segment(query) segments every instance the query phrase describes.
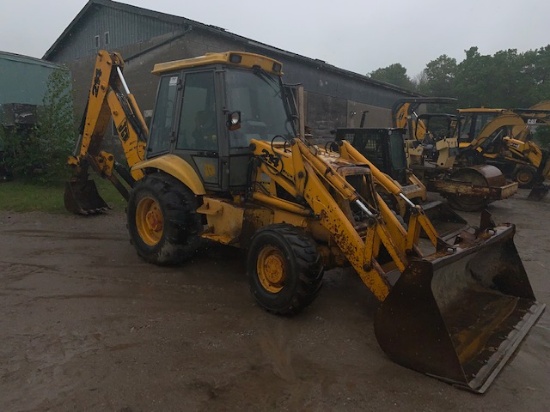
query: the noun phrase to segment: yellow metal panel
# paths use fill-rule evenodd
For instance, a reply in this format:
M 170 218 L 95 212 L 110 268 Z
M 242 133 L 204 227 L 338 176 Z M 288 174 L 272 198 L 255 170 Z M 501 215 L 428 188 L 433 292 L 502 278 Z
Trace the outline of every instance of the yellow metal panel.
M 224 244 L 234 244 L 238 242 L 241 234 L 243 224 L 244 208 L 236 206 L 237 205 L 218 199 L 204 197 L 202 206 L 197 211 L 198 213 L 205 214 L 207 218 L 208 228 L 201 236 Z
M 204 195 L 206 192 L 203 184 L 196 172 L 188 162 L 175 155 L 169 154 L 140 162 L 134 165 L 131 170 L 142 170 L 148 168 L 159 169 L 173 176 L 179 180 L 192 190 L 195 195 Z
M 230 51 L 221 53 L 208 53 L 203 56 L 156 64 L 153 69 L 152 74 L 158 74 L 191 68 L 215 64 L 224 64 L 233 65 L 246 68 L 250 68 L 257 66 L 268 72 L 278 75 L 282 75 L 282 65 L 279 61 L 260 55 L 251 53 L 236 51 Z M 231 55 L 237 55 L 241 57 L 241 61 L 237 63 L 230 61 Z M 273 70 L 278 67 L 278 71 Z

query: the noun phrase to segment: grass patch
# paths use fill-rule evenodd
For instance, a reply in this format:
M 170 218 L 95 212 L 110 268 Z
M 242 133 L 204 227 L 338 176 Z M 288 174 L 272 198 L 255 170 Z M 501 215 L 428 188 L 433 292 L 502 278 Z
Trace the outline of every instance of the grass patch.
M 39 184 L 18 180 L 8 182 L 0 183 L 0 210 L 20 212 L 40 211 L 50 213 L 70 213 L 65 210 L 63 198 L 65 187 L 64 183 L 48 184 Z M 107 203 L 110 206 L 116 211 L 124 211 L 126 202 L 110 182 L 100 178 L 95 178 L 96 184 L 99 193 Z

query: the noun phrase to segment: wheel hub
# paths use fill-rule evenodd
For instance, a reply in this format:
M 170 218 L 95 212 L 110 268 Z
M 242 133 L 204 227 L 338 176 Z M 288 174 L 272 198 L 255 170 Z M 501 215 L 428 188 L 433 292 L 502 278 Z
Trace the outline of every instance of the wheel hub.
M 272 246 L 268 246 L 262 250 L 258 258 L 257 267 L 257 271 L 260 282 L 263 288 L 272 293 L 277 293 L 283 288 L 286 277 L 285 259 L 280 250 Z
M 154 207 L 146 213 L 146 221 L 149 228 L 153 231 L 158 231 L 162 230 L 162 224 L 163 226 L 162 217 L 157 207 Z
M 143 242 L 150 246 L 156 245 L 160 240 L 162 238 L 164 222 L 162 211 L 157 200 L 147 197 L 140 200 L 136 209 L 136 225 L 139 235 Z
M 531 173 L 529 171 L 525 170 L 522 170 L 517 173 L 516 178 L 517 181 L 522 184 L 527 184 L 531 181 L 532 177 Z

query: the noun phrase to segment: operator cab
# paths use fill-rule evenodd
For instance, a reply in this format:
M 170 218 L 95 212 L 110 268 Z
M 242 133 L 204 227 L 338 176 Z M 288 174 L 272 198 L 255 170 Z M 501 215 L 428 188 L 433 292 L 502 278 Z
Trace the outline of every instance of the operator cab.
M 422 145 L 424 148 L 424 158 L 429 161 L 437 162 L 440 154 L 437 146 L 437 142 L 447 139 L 456 137 L 459 121 L 459 116 L 453 114 L 443 113 L 425 113 L 419 115 L 415 126 L 414 135 L 422 139 Z M 451 147 L 449 155 L 456 157 L 458 154 L 458 149 L 455 147 Z M 422 124 L 422 128 L 425 132 L 425 136 L 417 136 L 420 128 L 418 124 Z
M 482 129 L 489 123 L 494 120 L 497 116 L 501 114 L 501 111 L 490 111 L 486 110 L 480 111 L 470 111 L 466 110 L 459 110 L 460 118 L 458 134 L 459 138 L 460 148 L 467 147 L 479 134 Z
M 269 141 L 290 139 L 297 135 L 281 79 L 281 63 L 265 57 L 243 52 L 213 53 L 200 57 L 155 65 L 153 73 L 161 75 L 147 151 L 147 159 L 169 153 L 175 154 L 188 162 L 195 170 L 203 182 L 206 189 L 216 191 L 241 191 L 247 187 L 248 167 L 250 156 L 249 146 L 252 139 Z
M 364 156 L 378 168 L 403 185 L 407 184 L 408 179 L 407 174 L 407 163 L 404 142 L 405 129 L 399 128 L 338 128 L 335 132 L 335 136 L 336 140 L 347 140 Z

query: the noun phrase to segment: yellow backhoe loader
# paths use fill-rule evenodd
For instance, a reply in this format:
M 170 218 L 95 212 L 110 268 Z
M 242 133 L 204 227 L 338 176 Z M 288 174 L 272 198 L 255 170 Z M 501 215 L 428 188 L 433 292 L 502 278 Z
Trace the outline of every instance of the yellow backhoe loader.
M 538 200 L 545 197 L 549 190 L 544 181 L 550 179 L 550 154 L 532 140 L 532 127 L 542 124 L 547 126 L 550 122 L 550 101 L 544 101 L 527 109 L 502 109 L 480 108 L 459 109 L 460 125 L 457 131 L 460 141 L 460 153 L 457 158 L 457 162 L 470 165 L 481 164 L 489 164 L 497 167 L 506 175 L 518 182 L 519 186 L 525 188 L 532 188 L 528 198 Z
M 374 319 L 376 339 L 389 357 L 400 364 L 476 392 L 484 393 L 546 307 L 537 302 L 513 241 L 515 226 L 494 224 L 488 214 L 482 214 L 479 228 L 463 231 L 453 239 L 441 240 L 421 208 L 406 199 L 411 211 L 406 230 L 374 188 L 374 175 L 379 172 L 346 140 L 321 150 L 297 134 L 282 79 L 282 65 L 276 60 L 245 52 L 215 53 L 184 60 L 155 64 L 153 71 L 160 79 L 150 133 L 122 76 L 124 62 L 118 53 L 98 52 L 87 108 L 74 155 L 69 160 L 75 175 L 67 185 L 65 197 L 67 209 L 76 213 L 95 213 L 106 207 L 87 175 L 89 167 L 112 182 L 128 198 L 127 219 L 130 236 L 140 257 L 154 264 L 179 264 L 192 256 L 204 239 L 247 250 L 247 274 L 252 294 L 260 307 L 279 315 L 294 315 L 312 303 L 320 289 L 324 268 L 351 265 L 380 302 Z M 101 139 L 112 115 L 130 170 L 120 167 L 112 155 L 101 150 Z M 418 238 L 423 231 L 430 241 L 423 245 Z
M 434 97 L 422 98 L 408 98 L 397 100 L 392 109 L 393 126 L 407 129 L 409 138 L 405 141 L 411 169 L 423 182 L 429 191 L 437 192 L 447 199 L 450 205 L 457 210 L 468 211 L 478 211 L 484 209 L 489 203 L 510 197 L 517 192 L 518 184 L 514 182 L 508 182 L 502 172 L 494 166 L 482 164 L 465 166 L 455 165 L 455 157 L 459 154 L 458 141 L 455 130 L 458 125 L 458 116 L 446 113 L 419 113 L 419 107 L 431 104 L 439 105 L 453 103 L 457 99 Z

